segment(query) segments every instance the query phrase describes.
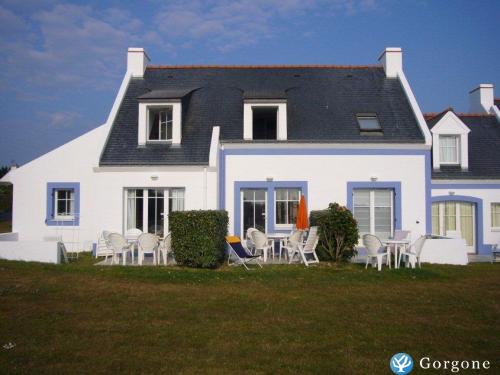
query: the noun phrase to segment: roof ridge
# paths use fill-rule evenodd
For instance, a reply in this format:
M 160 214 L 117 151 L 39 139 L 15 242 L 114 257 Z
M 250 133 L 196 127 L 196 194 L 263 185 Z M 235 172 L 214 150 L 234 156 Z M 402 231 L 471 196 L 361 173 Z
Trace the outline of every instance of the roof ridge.
M 445 113 L 445 112 L 452 111 L 456 116 L 461 117 L 489 117 L 494 116 L 493 114 L 485 113 L 475 113 L 459 112 L 455 112 L 452 107 L 447 107 L 449 108 L 446 108 L 440 112 L 433 112 L 423 113 L 424 118 L 428 121 L 429 121 Z
M 345 69 L 362 69 L 379 68 L 383 68 L 382 65 L 377 64 L 371 65 L 340 65 L 318 64 L 310 64 L 288 65 L 203 65 L 148 65 L 146 69 L 290 69 L 313 68 Z

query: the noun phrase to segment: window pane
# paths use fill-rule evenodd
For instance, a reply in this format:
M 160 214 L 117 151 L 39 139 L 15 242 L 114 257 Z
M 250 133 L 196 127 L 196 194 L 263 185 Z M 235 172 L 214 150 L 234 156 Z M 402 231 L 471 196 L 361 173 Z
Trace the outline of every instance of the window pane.
M 440 136 L 439 141 L 440 139 L 440 161 L 444 163 L 458 163 L 457 152 L 457 146 L 458 138 L 455 136 Z
M 298 208 L 298 202 L 296 201 L 289 201 L 288 204 L 288 224 L 292 224 L 296 223 L 297 214 Z
M 391 235 L 391 207 L 375 207 L 375 234 L 381 238 L 389 238 Z
M 127 225 L 127 229 L 133 229 L 137 228 L 143 231 L 143 206 L 144 202 L 142 189 L 128 189 L 127 192 L 127 219 L 126 217 Z
M 374 192 L 375 206 L 379 206 L 390 207 L 391 205 L 391 198 L 392 192 L 389 190 L 375 190 Z
M 353 198 L 354 206 L 369 206 L 370 204 L 370 190 L 358 189 L 359 190 L 354 190 L 353 194 Z
M 491 208 L 492 220 L 491 218 L 492 223 L 492 227 L 500 227 L 500 203 L 493 203 L 491 204 Z
M 158 140 L 160 136 L 159 131 L 159 127 L 160 115 L 158 111 L 154 112 L 155 111 L 151 111 L 149 116 L 150 120 L 149 129 L 150 130 L 149 135 L 149 139 L 152 140 Z
M 300 198 L 300 189 L 289 189 L 289 200 L 297 201 L 298 202 Z
M 445 232 L 448 231 L 455 231 L 456 229 L 456 203 L 454 202 L 445 202 L 445 214 L 444 212 L 445 220 Z
M 261 189 L 257 189 L 259 190 L 255 190 L 255 200 L 258 201 L 264 201 L 265 199 L 265 190 Z
M 58 199 L 57 204 L 57 215 L 65 215 L 66 213 L 66 201 L 62 199 Z
M 287 198 L 287 189 L 276 189 L 276 200 L 286 200 Z
M 473 205 L 470 203 L 460 203 L 460 230 L 462 238 L 465 239 L 467 246 L 473 246 Z
M 440 228 L 439 230 L 440 222 L 439 214 L 440 208 L 439 203 L 433 203 L 432 206 L 432 234 L 434 234 L 439 235 L 440 233 Z
M 355 207 L 354 210 L 353 214 L 356 220 L 357 220 L 359 232 L 363 234 L 370 233 L 370 208 L 368 207 Z
M 276 202 L 276 224 L 288 224 L 287 219 L 287 203 L 284 201 L 278 201 L 280 202 Z
M 378 120 L 376 116 L 357 116 L 358 123 L 361 130 L 380 130 L 381 128 Z
M 243 200 L 246 201 L 253 201 L 254 199 L 254 190 L 246 189 L 244 189 L 243 192 Z

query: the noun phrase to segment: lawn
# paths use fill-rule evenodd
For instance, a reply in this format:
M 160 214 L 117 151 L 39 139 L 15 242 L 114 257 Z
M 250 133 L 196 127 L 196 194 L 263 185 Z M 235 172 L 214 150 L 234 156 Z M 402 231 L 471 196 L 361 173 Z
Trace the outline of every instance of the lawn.
M 9 350 L 0 348 L 0 372 L 81 373 L 296 373 L 388 374 L 388 360 L 395 353 L 403 351 L 418 359 L 424 356 L 442 360 L 482 359 L 492 361 L 493 373 L 498 373 L 500 346 L 500 266 L 488 264 L 474 264 L 465 267 L 424 265 L 421 270 L 385 270 L 381 272 L 353 264 L 338 268 L 327 264 L 307 269 L 301 266 L 270 266 L 252 272 L 225 267 L 215 271 L 176 268 L 96 267 L 89 255 L 74 263 L 60 266 L 17 262 L 0 261 L 0 346 L 10 341 L 16 346 Z

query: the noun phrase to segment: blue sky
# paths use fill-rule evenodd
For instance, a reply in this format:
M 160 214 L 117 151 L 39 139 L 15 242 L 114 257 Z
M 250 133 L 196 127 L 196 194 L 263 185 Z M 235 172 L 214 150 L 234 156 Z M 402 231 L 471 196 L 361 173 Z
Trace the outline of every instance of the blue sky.
M 102 124 L 106 119 L 126 68 L 126 50 L 128 46 L 145 47 L 154 64 L 375 64 L 380 53 L 386 46 L 401 46 L 404 51 L 404 69 L 423 112 L 439 111 L 449 105 L 460 111 L 468 110 L 468 92 L 480 83 L 493 83 L 497 87 L 495 96 L 500 97 L 500 48 L 497 43 L 500 32 L 500 1 L 484 1 L 312 0 L 163 1 L 145 0 L 139 2 L 105 1 L 0 0 L 0 165 L 15 161 L 22 164 Z

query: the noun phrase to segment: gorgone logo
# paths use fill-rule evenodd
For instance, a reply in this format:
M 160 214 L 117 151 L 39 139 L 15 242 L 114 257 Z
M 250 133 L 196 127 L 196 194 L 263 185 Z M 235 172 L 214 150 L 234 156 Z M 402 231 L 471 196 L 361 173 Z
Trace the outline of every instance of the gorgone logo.
M 424 357 L 420 359 L 419 364 L 422 369 L 447 370 L 451 371 L 453 373 L 457 373 L 461 370 L 486 370 L 490 369 L 490 361 L 466 360 L 461 361 L 455 360 L 435 360 L 428 357 Z
M 418 363 L 421 370 L 440 370 L 447 372 L 457 373 L 463 370 L 488 370 L 492 367 L 490 361 L 468 360 L 440 360 L 432 359 L 429 357 L 422 357 Z M 397 353 L 390 359 L 390 367 L 393 373 L 404 375 L 408 374 L 412 371 L 414 364 L 411 356 L 405 353 Z
M 398 353 L 394 355 L 393 356 L 390 361 L 390 367 L 394 374 L 400 374 L 405 375 L 411 372 L 411 371 L 413 367 L 413 362 L 412 357 L 405 353 Z

